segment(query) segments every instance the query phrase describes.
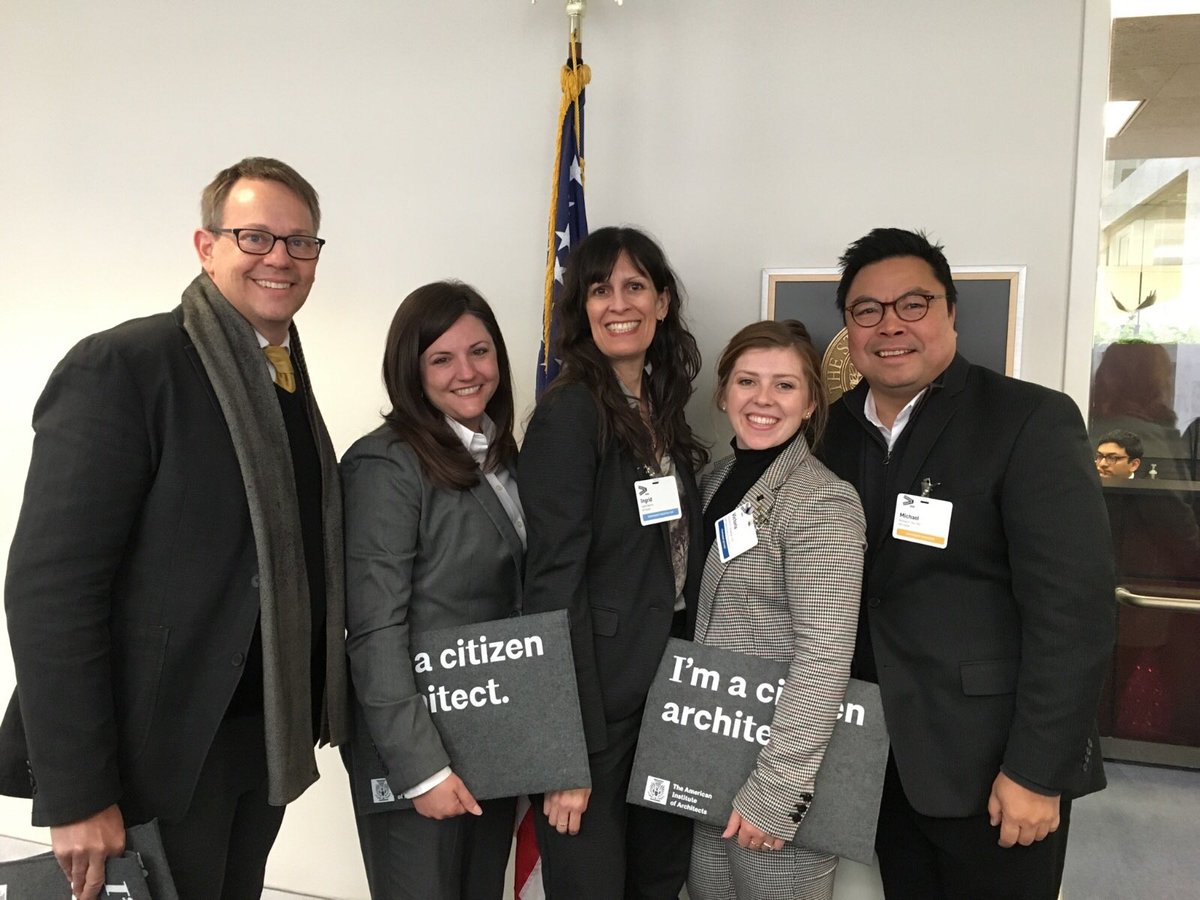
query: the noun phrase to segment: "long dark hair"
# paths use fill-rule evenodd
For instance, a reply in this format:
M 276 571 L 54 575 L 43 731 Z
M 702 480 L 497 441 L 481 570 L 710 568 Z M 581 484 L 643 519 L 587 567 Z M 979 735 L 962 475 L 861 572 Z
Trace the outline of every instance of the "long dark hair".
M 695 472 L 709 460 L 706 446 L 692 433 L 683 413 L 693 390 L 693 381 L 700 370 L 701 360 L 695 339 L 682 318 L 683 292 L 661 248 L 645 233 L 631 227 L 606 227 L 590 233 L 572 252 L 564 277 L 564 292 L 554 314 L 559 318 L 556 354 L 562 361 L 562 372 L 545 396 L 551 396 L 556 385 L 576 383 L 585 385 L 601 406 L 601 439 L 611 435 L 638 460 L 649 466 L 656 465 L 655 446 L 667 449 L 677 461 L 686 460 Z M 590 286 L 608 280 L 621 252 L 653 283 L 656 292 L 668 294 L 668 307 L 664 319 L 658 323 L 645 359 L 651 370 L 645 381 L 649 393 L 652 434 L 648 432 L 637 410 L 630 406 L 611 364 L 594 342 L 585 304 Z
M 1175 381 L 1171 359 L 1164 345 L 1138 339 L 1130 339 L 1111 344 L 1103 353 L 1095 371 L 1091 395 L 1090 416 L 1095 419 L 1129 416 L 1167 426 L 1175 426 L 1178 417 L 1173 407 Z
M 383 364 L 383 377 L 392 408 L 383 416 L 398 438 L 412 446 L 425 473 L 436 483 L 452 489 L 468 489 L 479 482 L 478 468 L 463 444 L 446 423 L 444 414 L 423 395 L 420 360 L 425 351 L 464 315 L 472 315 L 485 326 L 497 353 L 498 385 L 485 410 L 495 425 L 496 435 L 489 448 L 484 468 L 489 471 L 498 466 L 511 467 L 518 453 L 512 431 L 514 419 L 511 372 L 505 343 L 491 307 L 473 287 L 457 281 L 440 281 L 417 288 L 404 299 L 396 311 L 387 334 Z

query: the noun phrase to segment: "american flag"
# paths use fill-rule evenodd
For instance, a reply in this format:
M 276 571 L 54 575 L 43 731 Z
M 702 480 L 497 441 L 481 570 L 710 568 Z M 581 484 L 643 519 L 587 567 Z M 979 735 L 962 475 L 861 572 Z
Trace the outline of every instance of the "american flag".
M 534 810 L 528 797 L 518 797 L 515 828 L 516 846 L 514 873 L 514 895 L 517 900 L 545 900 L 540 856 L 534 829 Z
M 553 357 L 555 319 L 553 313 L 563 288 L 563 276 L 572 247 L 588 234 L 584 198 L 584 90 L 590 79 L 590 68 L 582 63 L 578 43 L 571 41 L 569 59 L 562 68 L 560 79 L 562 90 L 559 114 L 548 229 L 542 337 L 537 366 L 536 393 L 538 397 L 559 373 L 559 361 Z M 534 810 L 527 797 L 518 800 L 515 828 L 516 844 L 514 891 L 517 900 L 544 900 L 540 858 L 534 828 Z
M 577 44 L 572 42 L 570 55 L 561 72 L 562 96 L 560 106 L 548 229 L 542 336 L 538 359 L 536 393 L 538 397 L 557 375 L 560 367 L 553 354 L 556 323 L 552 314 L 563 289 L 563 274 L 572 248 L 588 234 L 584 198 L 584 89 L 590 79 L 590 69 L 582 63 Z

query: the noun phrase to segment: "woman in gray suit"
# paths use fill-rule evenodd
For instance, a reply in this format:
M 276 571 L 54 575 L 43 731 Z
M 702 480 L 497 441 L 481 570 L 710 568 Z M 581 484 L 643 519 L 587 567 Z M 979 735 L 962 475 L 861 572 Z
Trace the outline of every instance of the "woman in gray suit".
M 750 324 L 731 339 L 718 361 L 717 401 L 734 430 L 733 455 L 717 463 L 703 482 L 705 563 L 698 608 L 695 641 L 791 664 L 778 699 L 769 742 L 760 752 L 755 767 L 733 801 L 733 810 L 724 829 L 696 823 L 688 885 L 693 900 L 768 899 L 829 900 L 838 859 L 790 843 L 813 797 L 814 782 L 844 696 L 855 639 L 866 525 L 855 489 L 831 474 L 809 451 L 822 432 L 829 407 L 820 378 L 818 357 L 804 325 L 793 320 Z
M 383 425 L 355 443 L 342 459 L 341 468 L 344 495 L 347 586 L 347 646 L 361 723 L 350 756 L 351 778 L 355 777 L 354 759 L 378 752 L 393 796 L 412 800 L 413 808 L 373 812 L 358 806 L 357 824 L 372 897 L 390 900 L 484 900 L 501 897 L 514 817 L 513 798 L 478 802 L 455 772 L 413 676 L 410 636 L 419 632 L 504 618 L 520 607 L 525 531 L 516 482 L 511 377 L 505 345 L 491 308 L 473 288 L 457 282 L 438 282 L 416 289 L 399 306 L 387 335 L 383 374 L 391 405 Z

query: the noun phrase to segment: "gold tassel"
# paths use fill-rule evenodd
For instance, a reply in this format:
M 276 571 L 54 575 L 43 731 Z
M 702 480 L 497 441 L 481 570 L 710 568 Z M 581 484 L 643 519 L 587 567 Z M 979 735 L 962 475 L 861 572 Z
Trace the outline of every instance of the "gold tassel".
M 580 148 L 580 114 L 578 99 L 591 80 L 590 67 L 579 62 L 577 55 L 579 44 L 576 33 L 572 33 L 569 42 L 571 62 L 562 67 L 560 75 L 561 97 L 559 114 L 557 120 L 560 126 L 556 131 L 556 141 L 552 181 L 552 192 L 548 218 L 547 247 L 550 258 L 547 262 L 544 291 L 543 340 L 545 351 L 544 367 L 548 368 L 551 355 L 550 338 L 554 276 L 552 258 L 556 255 L 554 245 L 555 237 L 555 216 L 558 200 L 558 175 L 561 165 L 562 143 L 561 123 L 570 105 L 574 103 L 574 124 L 576 147 Z M 585 183 L 585 161 L 581 153 L 579 160 L 581 183 Z

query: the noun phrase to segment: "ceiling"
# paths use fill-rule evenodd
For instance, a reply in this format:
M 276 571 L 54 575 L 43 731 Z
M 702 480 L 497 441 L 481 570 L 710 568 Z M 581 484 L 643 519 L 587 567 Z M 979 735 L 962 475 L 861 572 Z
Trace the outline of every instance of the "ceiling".
M 1109 100 L 1143 100 L 1147 101 L 1119 136 L 1108 140 L 1107 159 L 1127 159 L 1200 157 L 1200 15 L 1171 15 L 1114 19 L 1112 30 Z

